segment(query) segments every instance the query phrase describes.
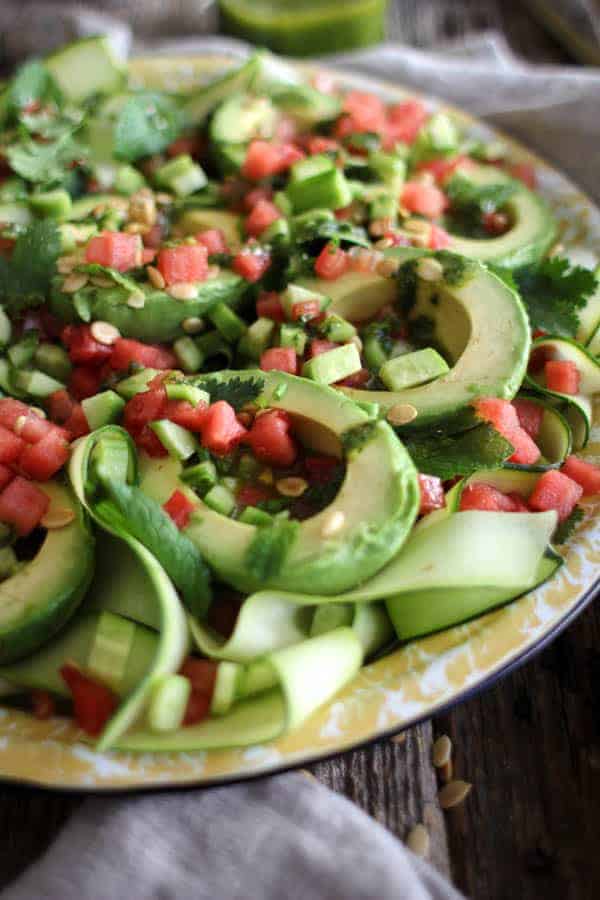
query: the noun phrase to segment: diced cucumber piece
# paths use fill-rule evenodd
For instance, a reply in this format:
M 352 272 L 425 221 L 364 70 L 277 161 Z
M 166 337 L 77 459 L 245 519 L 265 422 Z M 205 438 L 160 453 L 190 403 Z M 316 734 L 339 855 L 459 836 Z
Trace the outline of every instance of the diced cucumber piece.
M 267 512 L 257 507 L 251 506 L 246 506 L 239 517 L 239 521 L 240 521 L 246 524 L 259 526 L 272 523 L 273 517 Z
M 276 191 L 272 200 L 285 217 L 290 217 L 293 211 L 292 205 L 284 190 Z
M 449 115 L 443 112 L 437 112 L 432 115 L 421 129 L 411 148 L 411 161 L 418 162 L 429 160 L 441 155 L 450 153 L 457 149 L 460 137 L 457 127 Z
M 251 324 L 238 343 L 238 351 L 245 356 L 254 360 L 259 360 L 261 355 L 268 347 L 275 328 L 275 324 L 274 320 L 260 316 L 256 321 Z
M 232 476 L 226 476 L 222 478 L 220 484 L 228 490 L 233 494 L 237 493 L 240 483 L 240 479 L 236 477 Z
M 173 344 L 173 351 L 182 370 L 187 373 L 193 373 L 198 372 L 203 362 L 203 355 L 194 340 L 189 336 L 185 336 L 176 340 Z
M 186 401 L 196 408 L 201 403 L 210 404 L 210 395 L 205 391 L 198 387 L 187 382 L 171 382 L 167 381 L 164 385 L 168 399 Z
M 318 302 L 320 312 L 324 311 L 330 305 L 330 299 L 322 294 L 293 283 L 288 285 L 285 291 L 281 294 L 280 299 L 286 317 L 289 321 L 293 319 L 293 308 L 295 304 L 307 302 Z
M 125 482 L 131 475 L 131 467 L 130 448 L 126 442 L 115 436 L 105 435 L 103 440 L 98 442 L 93 450 L 91 461 L 93 474 L 97 482 L 104 485 L 108 485 L 114 482 Z
M 287 219 L 282 217 L 271 223 L 260 236 L 261 244 L 286 241 L 290 238 L 290 228 Z
M 136 631 L 136 624 L 132 621 L 108 611 L 103 611 L 99 617 L 86 663 L 86 668 L 91 676 L 114 689 L 120 685 L 125 674 Z
M 308 337 L 306 331 L 300 326 L 286 323 L 282 323 L 280 331 L 280 338 L 279 343 L 281 347 L 289 347 L 293 348 L 297 355 L 303 355 L 306 345 Z
M 36 331 L 31 331 L 26 333 L 22 339 L 10 347 L 7 352 L 10 361 L 15 368 L 20 368 L 26 366 L 31 363 L 35 355 L 38 345 L 39 338 Z
M 378 372 L 387 360 L 387 355 L 381 342 L 377 336 L 373 334 L 369 334 L 364 338 L 363 349 L 363 353 L 367 367 L 370 369 Z
M 379 370 L 379 376 L 390 391 L 399 391 L 426 383 L 445 374 L 449 371 L 449 366 L 440 354 L 433 347 L 420 350 L 398 356 L 385 362 Z
M 201 496 L 211 489 L 217 482 L 218 477 L 215 465 L 211 460 L 205 460 L 197 464 L 183 470 L 180 478 L 196 490 Z
M 6 347 L 10 342 L 12 334 L 12 326 L 10 320 L 2 306 L 0 306 L 0 348 Z
M 204 497 L 204 503 L 212 509 L 223 515 L 228 516 L 233 512 L 236 504 L 235 498 L 229 489 L 221 484 L 215 484 Z
M 334 603 L 317 606 L 315 610 L 312 621 L 310 630 L 309 637 L 315 637 L 340 627 L 351 626 L 354 615 L 354 608 L 352 604 L 342 603 Z
M 166 419 L 161 419 L 151 423 L 150 426 L 170 455 L 175 458 L 181 460 L 186 460 L 196 452 L 198 448 L 198 443 L 194 435 L 188 430 L 177 424 Z
M 328 171 L 324 171 L 314 177 L 304 179 L 300 181 L 290 181 L 286 189 L 286 193 L 294 211 L 297 213 L 319 207 L 335 210 L 349 205 L 353 198 L 352 191 L 343 173 L 337 167 Z
M 114 93 L 120 89 L 125 80 L 125 70 L 114 54 L 109 41 L 106 37 L 90 37 L 72 43 L 48 57 L 46 61 L 46 66 L 66 98 L 76 104 L 82 102 L 93 95 Z
M 192 687 L 190 679 L 182 675 L 176 674 L 171 674 L 163 677 L 154 690 L 146 714 L 147 721 L 151 730 L 158 733 L 167 733 L 177 730 L 182 724 L 185 714 Z
M 399 155 L 380 151 L 372 151 L 368 157 L 369 166 L 384 183 L 388 184 L 393 184 L 394 188 L 400 188 L 406 176 L 406 162 Z M 397 197 L 395 199 L 397 203 Z
M 341 343 L 348 341 L 356 335 L 357 331 L 354 325 L 334 312 L 326 317 L 325 321 L 321 325 L 320 330 L 328 340 Z
M 114 188 L 118 193 L 128 196 L 143 188 L 146 184 L 145 178 L 134 166 L 127 164 L 123 164 L 117 168 L 115 175 Z
M 390 219 L 392 225 L 397 221 L 398 209 L 398 203 L 397 194 L 391 192 L 387 189 L 383 189 L 372 196 L 369 206 L 369 216 L 371 220 L 386 219 Z
M 54 219 L 60 221 L 67 219 L 71 211 L 71 198 L 68 192 L 62 189 L 57 189 L 51 191 L 43 192 L 31 195 L 29 199 L 30 207 L 37 216 Z
M 346 344 L 312 358 L 303 364 L 302 375 L 321 384 L 331 384 L 341 380 L 353 374 L 361 369 L 361 361 L 359 352 L 355 344 Z
M 215 716 L 227 714 L 236 699 L 238 681 L 242 668 L 240 664 L 234 662 L 224 661 L 220 661 L 217 668 L 217 672 L 211 702 L 210 713 Z
M 18 371 L 15 376 L 15 381 L 17 388 L 32 397 L 43 399 L 56 391 L 65 389 L 65 384 L 38 370 Z
M 178 196 L 186 196 L 195 192 L 206 186 L 208 179 L 201 166 L 194 162 L 189 154 L 181 154 L 156 170 L 154 177 L 157 184 L 173 192 Z
M 333 171 L 335 167 L 333 160 L 328 156 L 324 154 L 318 154 L 304 158 L 297 162 L 291 167 L 290 174 L 290 182 L 301 182 L 313 178 L 326 172 Z
M 213 323 L 219 332 L 229 343 L 233 343 L 240 339 L 247 330 L 247 325 L 228 305 L 223 303 L 219 303 L 208 312 L 208 317 Z
M 118 421 L 125 406 L 125 401 L 115 392 L 111 390 L 107 390 L 82 400 L 82 406 L 91 431 L 93 431 L 105 425 Z
M 157 374 L 161 374 L 161 370 L 149 368 L 145 368 L 140 371 L 120 381 L 116 386 L 116 391 L 127 400 L 130 399 L 138 393 L 146 391 L 149 384 Z
M 66 351 L 60 346 L 48 343 L 42 343 L 37 348 L 34 355 L 34 360 L 37 367 L 47 374 L 62 381 L 67 381 L 72 370 L 72 363 Z

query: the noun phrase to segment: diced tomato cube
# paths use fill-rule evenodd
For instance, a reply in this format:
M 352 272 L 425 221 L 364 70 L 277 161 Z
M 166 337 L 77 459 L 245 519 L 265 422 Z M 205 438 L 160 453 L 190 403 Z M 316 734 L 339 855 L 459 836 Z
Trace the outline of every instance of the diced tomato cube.
M 412 144 L 428 117 L 427 111 L 421 102 L 417 100 L 408 100 L 389 107 L 387 111 L 386 134 L 386 139 L 385 143 L 388 147 L 397 142 Z
M 294 348 L 289 347 L 273 347 L 263 352 L 260 359 L 260 368 L 265 371 L 277 370 L 295 375 L 298 369 L 297 358 Z
M 40 690 L 34 690 L 31 692 L 32 712 L 34 717 L 39 720 L 46 720 L 52 717 L 55 712 L 55 702 L 53 697 L 48 691 Z
M 163 504 L 163 509 L 170 517 L 179 529 L 187 528 L 192 513 L 194 509 L 194 505 L 183 492 L 176 490 L 172 494 L 166 503 Z
M 329 340 L 319 339 L 314 339 L 310 341 L 307 356 L 310 359 L 336 348 L 340 345 Z
M 439 250 L 446 249 L 452 245 L 452 238 L 444 229 L 433 223 L 430 230 L 429 237 L 428 248 L 434 250 Z
M 225 236 L 221 229 L 214 228 L 205 230 L 200 232 L 196 235 L 196 240 L 206 248 L 208 255 L 221 254 L 227 254 L 229 250 Z
M 360 388 L 368 381 L 371 376 L 370 370 L 361 367 L 358 371 L 335 383 L 338 386 L 353 388 Z
M 237 503 L 241 506 L 255 506 L 259 503 L 268 499 L 269 497 L 269 492 L 263 487 L 257 485 L 247 484 L 241 487 L 237 492 L 236 497 Z
M 75 403 L 71 413 L 64 423 L 63 427 L 68 436 L 69 441 L 73 441 L 80 437 L 89 433 L 90 428 L 81 403 Z
M 28 414 L 29 408 L 25 403 L 8 397 L 0 398 L 0 425 L 10 430 L 14 429 L 16 421 L 21 417 Z
M 34 480 L 46 481 L 59 471 L 67 461 L 70 455 L 69 443 L 65 438 L 63 430 L 53 426 L 53 430 L 35 444 L 26 446 L 20 456 L 19 463 L 21 470 Z
M 449 177 L 455 173 L 458 168 L 465 169 L 473 167 L 473 162 L 466 156 L 462 154 L 452 157 L 442 157 L 426 162 L 422 162 L 417 165 L 418 172 L 430 172 L 439 184 L 443 184 Z
M 77 365 L 94 366 L 101 365 L 111 356 L 112 350 L 111 346 L 100 342 L 94 339 L 89 325 L 65 326 L 62 333 L 62 341 L 68 351 L 71 361 Z
M 232 267 L 235 272 L 251 283 L 257 282 L 265 273 L 269 267 L 271 262 L 270 255 L 264 251 L 253 248 L 244 248 L 235 256 L 232 262 Z
M 306 456 L 304 460 L 304 467 L 309 478 L 313 482 L 321 484 L 326 484 L 331 480 L 334 470 L 340 465 L 340 461 L 336 457 L 322 456 Z
M 261 292 L 256 303 L 256 313 L 257 317 L 269 318 L 275 321 L 283 322 L 285 317 L 283 308 L 279 296 L 276 292 Z
M 517 398 L 511 402 L 516 411 L 520 425 L 534 441 L 537 439 L 541 426 L 544 415 L 544 408 L 539 404 L 533 401 L 522 398 Z
M 314 270 L 318 277 L 328 280 L 334 280 L 338 278 L 346 272 L 348 267 L 348 258 L 346 253 L 341 248 L 329 243 L 321 250 L 314 263 Z
M 284 467 L 292 465 L 297 456 L 297 448 L 293 439 L 290 435 L 290 418 L 285 412 L 278 410 L 270 410 L 256 418 L 246 438 L 247 443 L 251 446 L 254 454 L 260 461 L 273 466 Z
M 42 439 L 47 433 L 55 427 L 50 422 L 30 409 L 24 417 L 18 420 L 15 424 L 15 432 L 24 440 L 28 443 L 35 443 Z
M 25 446 L 25 442 L 17 435 L 12 431 L 0 425 L 0 463 L 9 465 L 15 462 L 20 456 Z
M 571 478 L 555 469 L 546 472 L 541 476 L 529 498 L 529 508 L 535 511 L 557 510 L 559 521 L 565 520 L 570 515 L 583 493 L 583 487 Z
M 114 694 L 109 688 L 85 675 L 73 664 L 67 663 L 60 668 L 60 674 L 70 690 L 73 702 L 74 716 L 77 725 L 88 734 L 94 736 L 99 735 L 118 705 L 118 700 Z
M 50 503 L 50 499 L 46 493 L 26 479 L 17 475 L 0 493 L 0 521 L 10 525 L 14 527 L 18 535 L 25 536 L 35 528 L 48 510 Z
M 462 492 L 460 503 L 460 511 L 475 510 L 502 512 L 513 512 L 518 511 L 515 503 L 513 499 L 491 485 L 483 483 L 475 483 L 466 486 Z
M 282 214 L 278 207 L 274 204 L 267 200 L 259 200 L 247 217 L 245 223 L 245 229 L 247 234 L 252 237 L 258 237 L 274 222 L 281 218 Z
M 145 426 L 138 432 L 132 433 L 135 443 L 139 449 L 144 451 L 152 458 L 163 458 L 168 456 L 168 452 L 155 433 L 149 426 Z
M 123 232 L 104 231 L 99 235 L 92 237 L 88 243 L 86 249 L 85 258 L 87 263 L 96 263 L 123 272 L 142 264 L 142 242 L 140 236 Z
M 197 282 L 206 280 L 208 272 L 208 253 L 205 244 L 183 244 L 173 247 L 164 247 L 158 252 L 157 267 L 161 273 L 167 285 L 183 282 Z
M 307 300 L 293 303 L 291 309 L 291 316 L 292 320 L 297 321 L 301 319 L 307 320 L 317 318 L 320 314 L 320 305 L 318 300 Z
M 174 369 L 177 365 L 177 360 L 173 353 L 167 348 L 159 345 L 147 344 L 132 339 L 118 338 L 113 347 L 113 352 L 109 362 L 112 370 L 121 371 L 126 371 L 132 362 L 148 368 L 163 369 Z
M 600 467 L 572 455 L 567 458 L 561 469 L 561 472 L 579 484 L 583 490 L 583 496 L 588 496 L 595 495 L 600 493 Z
M 579 393 L 580 377 L 580 373 L 575 363 L 567 360 L 550 360 L 545 363 L 544 370 L 546 385 L 549 390 L 571 395 Z
M 137 432 L 150 422 L 163 418 L 167 403 L 166 394 L 164 386 L 160 385 L 155 388 L 135 394 L 125 405 L 123 416 L 124 425 L 129 431 Z
M 532 465 L 538 461 L 541 455 L 539 448 L 526 431 L 523 428 L 519 427 L 513 431 L 508 439 L 514 448 L 513 454 L 509 457 L 509 461 L 515 463 L 523 465 Z
M 202 428 L 202 444 L 214 453 L 223 454 L 230 452 L 246 435 L 246 430 L 238 421 L 233 407 L 225 401 L 218 401 L 210 405 L 206 412 Z
M 426 515 L 436 509 L 445 507 L 445 494 L 442 481 L 439 477 L 427 475 L 419 473 L 418 477 L 420 493 L 420 507 L 419 511 L 420 515 Z
M 68 383 L 69 391 L 78 401 L 94 395 L 98 392 L 103 381 L 103 377 L 100 370 L 96 368 L 89 368 L 83 367 L 75 367 L 70 374 Z
M 15 477 L 15 473 L 6 465 L 0 464 L 0 491 Z
M 449 205 L 447 197 L 442 190 L 434 185 L 425 184 L 420 182 L 409 182 L 404 185 L 401 195 L 401 204 L 409 211 L 432 219 L 439 218 Z

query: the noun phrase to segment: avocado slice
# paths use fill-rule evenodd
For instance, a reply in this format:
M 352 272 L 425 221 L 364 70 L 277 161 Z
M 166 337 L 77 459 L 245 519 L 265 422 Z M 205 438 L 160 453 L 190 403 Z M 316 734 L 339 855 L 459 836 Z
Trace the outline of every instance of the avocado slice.
M 81 301 L 80 308 L 89 308 L 89 321 L 106 321 L 118 328 L 122 336 L 149 342 L 172 341 L 184 334 L 182 323 L 188 318 L 201 316 L 220 303 L 234 303 L 240 299 L 247 287 L 247 282 L 233 272 L 221 271 L 216 277 L 198 284 L 198 293 L 196 299 L 183 301 L 174 300 L 166 291 L 154 289 L 149 283 L 141 283 L 137 286 L 144 295 L 144 304 L 141 308 L 129 306 L 127 302 L 130 292 L 119 284 L 106 288 L 97 287 L 89 283 L 76 294 Z M 79 321 L 80 317 L 73 303 L 73 294 L 65 294 L 61 289 L 63 278 L 59 276 L 54 278 L 50 298 L 50 309 L 61 321 L 71 323 Z
M 93 573 L 94 557 L 94 541 L 86 516 L 74 495 L 67 487 L 56 481 L 37 485 L 50 497 L 50 508 L 73 511 L 75 519 L 65 527 L 48 530 L 41 546 L 36 555 L 13 576 L 0 583 L 0 663 L 8 663 L 33 652 L 62 628 L 78 606 L 86 591 Z
M 311 277 L 297 279 L 297 284 L 314 294 L 320 294 L 329 298 L 331 302 L 327 309 L 329 314 L 335 313 L 352 322 L 360 322 L 369 320 L 385 305 L 394 303 L 397 297 L 397 287 L 394 280 L 380 276 L 374 273 L 368 274 L 357 272 L 349 272 L 332 281 Z
M 525 310 L 519 296 L 499 278 L 479 263 L 443 251 L 437 254 L 421 253 L 440 262 L 444 271 L 439 281 L 427 281 L 419 276 L 418 260 L 413 249 L 409 259 L 400 267 L 396 281 L 408 315 L 409 327 L 426 326 L 428 331 L 427 344 L 436 346 L 451 365 L 449 372 L 430 383 L 398 392 L 374 391 L 340 388 L 345 394 L 358 402 L 376 402 L 386 412 L 397 404 L 410 404 L 417 410 L 417 417 L 405 428 L 414 429 L 427 428 L 456 413 L 479 397 L 494 396 L 512 400 L 525 376 L 530 347 L 529 324 Z M 397 254 L 403 258 L 401 249 Z
M 362 425 L 364 442 L 357 439 L 355 449 L 346 453 L 346 476 L 334 502 L 318 514 L 299 523 L 295 539 L 279 571 L 263 582 L 249 572 L 248 555 L 259 532 L 257 526 L 230 519 L 211 509 L 180 480 L 181 465 L 177 460 L 143 458 L 140 462 L 140 487 L 160 503 L 164 503 L 175 489 L 183 490 L 196 507 L 185 533 L 198 546 L 206 560 L 220 578 L 245 593 L 265 587 L 314 593 L 334 594 L 352 587 L 380 569 L 397 551 L 405 540 L 416 517 L 419 494 L 415 470 L 408 454 L 387 423 L 372 421 L 364 410 L 337 391 L 285 373 L 247 370 L 238 372 L 222 372 L 214 377 L 225 383 L 233 379 L 263 379 L 264 387 L 261 397 L 268 406 L 288 411 L 295 420 L 295 433 L 315 451 L 339 456 L 343 454 L 342 443 L 349 444 L 348 435 L 358 436 Z M 344 528 L 334 537 L 324 538 L 323 530 L 333 511 L 344 512 Z

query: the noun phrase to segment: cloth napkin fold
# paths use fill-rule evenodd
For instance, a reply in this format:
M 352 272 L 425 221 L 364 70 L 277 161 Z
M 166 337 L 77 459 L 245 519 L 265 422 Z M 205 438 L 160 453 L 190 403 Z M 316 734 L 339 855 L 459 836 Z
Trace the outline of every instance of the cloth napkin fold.
M 80 806 L 46 854 L 0 895 L 0 900 L 31 900 L 32 896 L 55 900 L 119 900 L 130 897 L 148 900 L 315 900 L 460 900 L 460 895 L 429 866 L 408 852 L 392 835 L 343 798 L 295 773 L 240 785 L 200 791 L 88 799 Z M 600 74 L 590 69 L 529 66 L 515 58 L 499 35 L 492 34 L 427 52 L 391 44 L 327 59 L 329 64 L 360 71 L 443 97 L 485 118 L 514 135 L 565 170 L 591 194 L 600 200 L 598 122 L 600 118 Z M 63 25 L 60 40 L 104 30 L 122 53 L 131 44 L 131 31 L 122 23 L 90 12 L 54 7 Z M 217 50 L 242 59 L 249 51 L 243 43 L 220 38 L 203 38 L 158 45 L 147 41 L 134 43 L 134 52 L 188 53 Z M 0 27 L 8 6 L 10 17 L 32 5 L 3 0 Z

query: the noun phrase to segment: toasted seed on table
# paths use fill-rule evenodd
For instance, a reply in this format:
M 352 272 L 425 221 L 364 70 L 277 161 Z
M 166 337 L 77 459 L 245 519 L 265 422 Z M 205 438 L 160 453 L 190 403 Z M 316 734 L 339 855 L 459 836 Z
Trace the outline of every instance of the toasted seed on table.
M 62 284 L 62 293 L 74 293 L 84 287 L 88 282 L 88 275 L 81 273 L 72 273 L 66 277 Z
M 443 267 L 438 260 L 425 257 L 418 260 L 417 267 L 417 273 L 420 278 L 429 282 L 435 282 L 440 281 L 443 277 Z
M 396 404 L 387 411 L 387 420 L 393 425 L 399 426 L 410 423 L 412 421 L 417 417 L 418 413 L 417 409 L 410 404 Z
M 198 289 L 196 285 L 190 282 L 179 282 L 172 285 L 167 288 L 167 293 L 174 299 L 182 301 L 196 299 L 198 293 Z
M 58 507 L 60 508 L 50 508 L 40 521 L 41 525 L 49 530 L 54 529 L 58 529 L 66 526 L 75 520 L 75 512 L 71 509 Z
M 430 838 L 427 830 L 420 822 L 412 828 L 407 837 L 406 841 L 406 845 L 411 852 L 420 857 L 424 858 L 429 855 L 430 843 Z
M 147 275 L 152 285 L 158 289 L 163 289 L 166 283 L 164 278 L 162 274 L 156 267 L 152 265 L 148 265 L 146 268 Z
M 121 336 L 120 332 L 113 324 L 103 321 L 94 321 L 90 327 L 90 331 L 93 338 L 100 343 L 110 346 L 116 342 Z
M 188 334 L 194 334 L 201 333 L 205 329 L 206 325 L 205 321 L 199 317 L 190 317 L 183 320 L 182 325 L 183 330 Z
M 321 535 L 325 538 L 332 537 L 344 528 L 346 520 L 345 514 L 340 510 L 336 510 L 329 513 L 325 520 L 321 530 Z
M 432 760 L 434 767 L 439 768 L 446 765 L 450 761 L 452 753 L 452 743 L 448 735 L 444 734 L 437 738 L 433 745 L 432 752 Z
M 439 802 L 442 809 L 450 809 L 462 803 L 470 792 L 472 787 L 471 783 L 456 779 L 443 786 L 438 793 Z
M 308 487 L 308 483 L 304 478 L 293 476 L 289 476 L 276 480 L 275 485 L 276 489 L 281 495 L 294 498 L 302 495 Z

